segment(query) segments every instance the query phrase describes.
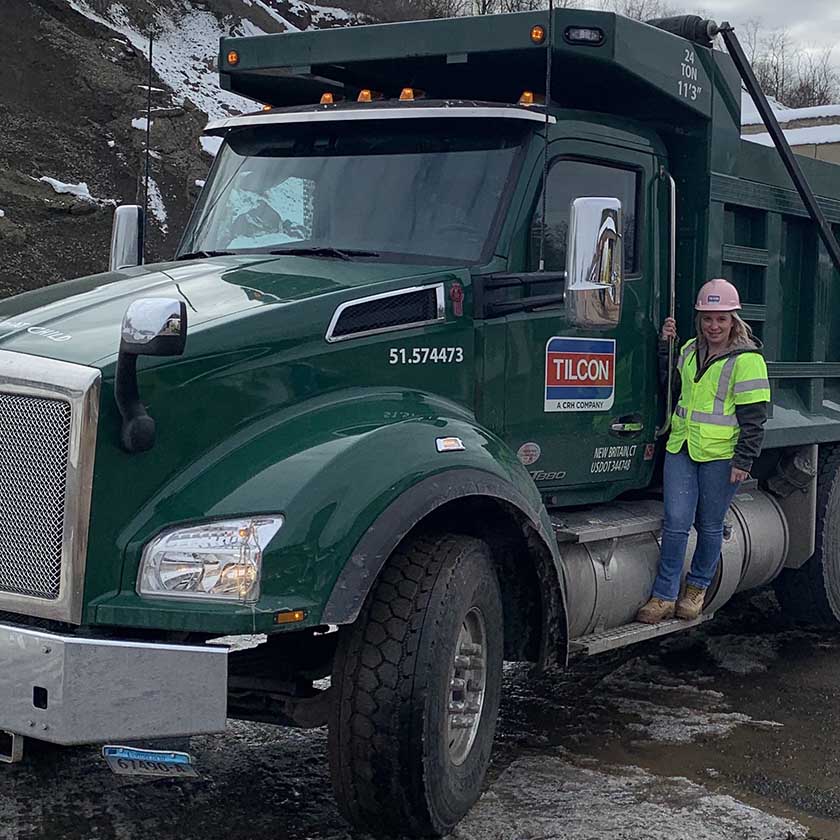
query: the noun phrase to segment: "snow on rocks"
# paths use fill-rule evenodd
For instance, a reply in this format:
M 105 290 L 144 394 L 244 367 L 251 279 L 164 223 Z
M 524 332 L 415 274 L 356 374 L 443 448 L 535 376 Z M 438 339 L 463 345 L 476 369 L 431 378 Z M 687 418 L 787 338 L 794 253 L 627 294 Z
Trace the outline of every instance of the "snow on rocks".
M 133 128 L 143 131 L 146 131 L 149 127 L 149 122 L 146 117 L 142 117 L 138 118 L 131 119 L 131 124 Z M 152 127 L 154 124 L 154 119 L 151 122 Z
M 223 138 L 212 136 L 202 136 L 200 139 L 201 145 L 204 151 L 208 154 L 215 157 L 223 142 Z
M 0 210 L 0 218 L 4 218 L 5 216 L 5 211 L 1 209 Z
M 232 34 L 231 26 L 223 26 L 213 14 L 207 11 L 191 10 L 176 22 L 161 12 L 154 19 L 158 33 L 154 46 L 154 69 L 162 80 L 173 90 L 176 100 L 189 100 L 213 119 L 254 109 L 254 103 L 250 100 L 220 89 L 215 65 L 220 36 Z M 148 58 L 149 45 L 148 34 L 133 23 L 125 7 L 118 3 L 109 4 L 105 8 L 94 0 L 64 0 L 78 13 L 124 36 L 133 48 Z M 248 34 L 265 34 L 262 29 Z
M 168 231 L 168 226 L 167 222 L 168 216 L 161 192 L 157 183 L 153 178 L 149 178 L 148 185 L 148 199 L 149 211 L 157 223 L 162 233 L 166 234 Z

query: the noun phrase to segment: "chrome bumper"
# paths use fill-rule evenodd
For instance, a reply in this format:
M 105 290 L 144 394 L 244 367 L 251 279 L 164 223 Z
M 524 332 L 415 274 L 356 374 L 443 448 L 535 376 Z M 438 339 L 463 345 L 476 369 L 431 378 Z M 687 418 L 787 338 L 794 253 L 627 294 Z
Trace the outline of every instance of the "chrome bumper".
M 227 702 L 227 648 L 125 642 L 63 636 L 0 623 L 0 730 L 64 745 L 170 737 L 222 731 L 225 725 Z

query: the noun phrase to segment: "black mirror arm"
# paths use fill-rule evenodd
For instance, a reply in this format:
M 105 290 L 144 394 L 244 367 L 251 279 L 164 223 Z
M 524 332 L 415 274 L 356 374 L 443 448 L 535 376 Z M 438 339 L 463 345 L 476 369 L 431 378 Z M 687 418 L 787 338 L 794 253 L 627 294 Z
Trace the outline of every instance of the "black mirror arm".
M 129 453 L 147 452 L 154 446 L 156 431 L 155 421 L 148 413 L 140 400 L 137 376 L 137 355 L 121 351 L 118 358 L 115 383 L 115 400 L 122 418 L 120 441 L 122 448 Z

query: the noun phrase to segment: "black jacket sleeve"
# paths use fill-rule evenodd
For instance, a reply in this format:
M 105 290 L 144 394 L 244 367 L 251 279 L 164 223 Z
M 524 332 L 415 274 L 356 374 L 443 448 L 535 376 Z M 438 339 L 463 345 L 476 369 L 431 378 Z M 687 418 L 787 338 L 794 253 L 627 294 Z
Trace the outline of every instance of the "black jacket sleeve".
M 736 416 L 741 430 L 732 460 L 733 467 L 749 472 L 752 467 L 753 460 L 760 454 L 764 438 L 764 425 L 767 419 L 767 403 L 762 402 L 736 406 Z
M 668 367 L 669 345 L 668 341 L 659 339 L 657 352 L 658 356 L 660 393 L 664 396 L 667 394 L 667 388 L 669 373 Z M 681 378 L 679 373 L 676 368 L 676 363 L 679 356 L 679 341 L 677 338 L 674 343 L 673 367 L 670 373 L 672 381 L 672 392 L 673 396 L 672 407 L 676 405 L 681 393 Z

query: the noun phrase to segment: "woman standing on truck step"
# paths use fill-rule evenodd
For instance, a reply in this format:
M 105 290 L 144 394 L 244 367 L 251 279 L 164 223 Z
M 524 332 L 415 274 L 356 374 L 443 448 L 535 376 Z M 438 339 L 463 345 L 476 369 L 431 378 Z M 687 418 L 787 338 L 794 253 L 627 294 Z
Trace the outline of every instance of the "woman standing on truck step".
M 741 482 L 746 479 L 762 445 L 770 393 L 766 364 L 760 351 L 761 345 L 737 313 L 741 306 L 737 289 L 724 279 L 713 279 L 702 286 L 697 299 L 696 336 L 682 347 L 674 375 L 674 395 L 679 395 L 666 448 L 664 471 L 664 517 L 659 568 L 650 600 L 637 612 L 636 621 L 653 624 L 675 616 L 688 621 L 699 617 L 720 559 L 725 514 Z M 660 359 L 664 359 L 664 378 L 667 382 L 667 351 L 669 339 L 676 339 L 676 323 L 669 317 L 661 328 Z M 697 545 L 682 592 L 680 582 L 691 524 L 697 529 Z

